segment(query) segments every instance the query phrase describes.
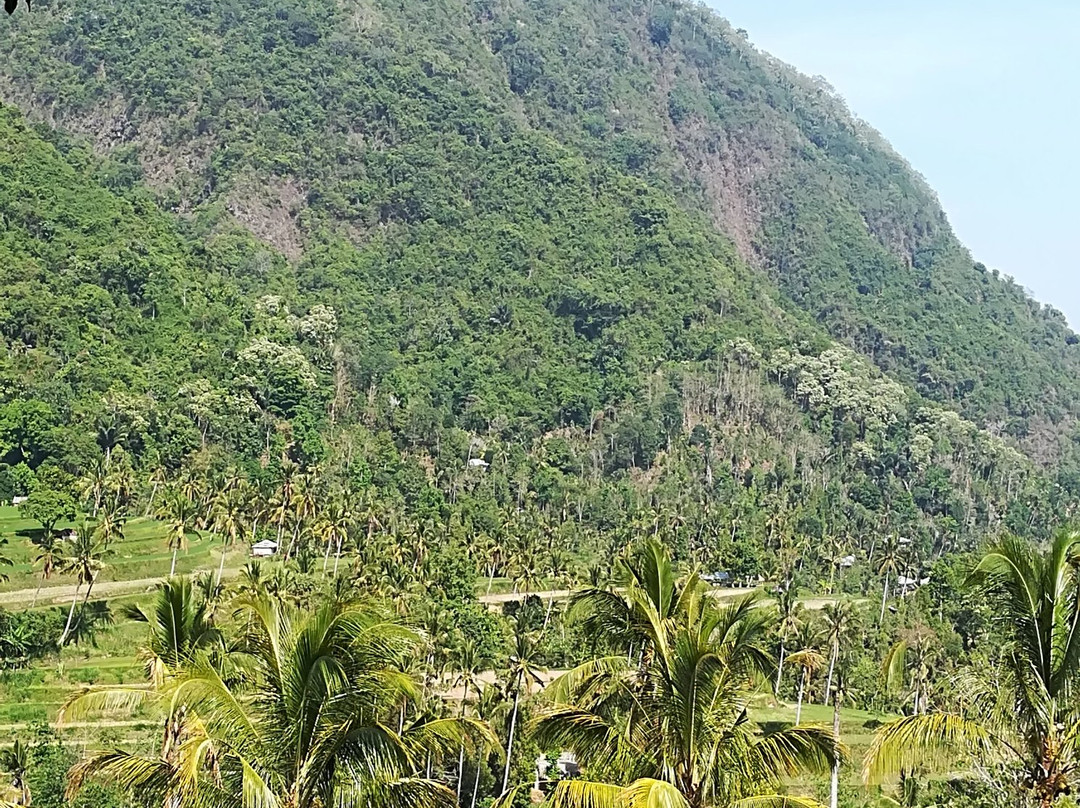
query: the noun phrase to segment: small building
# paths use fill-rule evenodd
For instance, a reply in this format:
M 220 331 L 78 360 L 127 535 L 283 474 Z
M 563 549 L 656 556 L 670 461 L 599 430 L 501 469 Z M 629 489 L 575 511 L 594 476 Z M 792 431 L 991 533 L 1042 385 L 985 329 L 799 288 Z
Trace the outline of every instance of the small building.
M 535 771 L 534 790 L 542 793 L 550 787 L 555 780 L 576 778 L 580 776 L 581 768 L 573 752 L 567 751 L 562 751 L 554 762 L 550 761 L 543 752 L 537 759 Z M 555 770 L 551 772 L 553 765 Z
M 468 467 L 471 468 L 487 469 L 489 467 L 489 463 L 482 458 L 470 458 L 468 461 Z
M 252 556 L 259 558 L 272 556 L 276 554 L 278 547 L 278 542 L 269 539 L 265 539 L 255 543 L 252 547 L 251 552 Z
M 840 567 L 845 569 L 854 566 L 856 562 L 856 558 L 853 554 L 842 557 L 840 560 Z
M 581 769 L 574 753 L 570 751 L 562 751 L 556 761 L 556 767 L 560 774 L 564 778 L 575 778 L 579 776 Z
M 701 580 L 713 586 L 727 586 L 731 584 L 731 574 L 726 571 L 715 571 L 713 572 L 705 573 L 700 576 Z
M 28 496 L 13 496 L 12 501 L 12 505 L 17 507 L 28 500 Z
M 913 591 L 921 586 L 927 585 L 930 581 L 930 577 L 926 577 L 919 579 L 908 577 L 900 574 L 897 578 L 897 583 L 901 596 Z

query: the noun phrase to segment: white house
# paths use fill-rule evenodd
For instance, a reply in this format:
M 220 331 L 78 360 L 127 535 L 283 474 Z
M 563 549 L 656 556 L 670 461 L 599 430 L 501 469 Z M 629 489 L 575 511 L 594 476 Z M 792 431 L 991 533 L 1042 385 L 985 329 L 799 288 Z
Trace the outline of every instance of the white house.
M 266 539 L 255 543 L 252 547 L 251 552 L 252 556 L 257 557 L 267 557 L 275 555 L 278 548 L 278 543 L 272 540 Z

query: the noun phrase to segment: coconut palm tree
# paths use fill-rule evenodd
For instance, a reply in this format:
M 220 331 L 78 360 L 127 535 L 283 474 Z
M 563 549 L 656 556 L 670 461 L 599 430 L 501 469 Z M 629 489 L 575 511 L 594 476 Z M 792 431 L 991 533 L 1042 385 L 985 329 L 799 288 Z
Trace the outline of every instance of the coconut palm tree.
M 41 570 L 31 607 L 35 607 L 43 582 L 50 579 L 60 566 L 62 566 L 65 555 L 63 543 L 54 531 L 49 530 L 36 535 L 30 540 L 38 549 L 38 553 L 34 560 L 34 565 L 41 565 Z M 0 540 L 0 546 L 7 541 L 6 540 Z M 0 576 L 1 581 L 4 576 Z
M 220 537 L 222 544 L 216 582 L 220 583 L 223 573 L 225 559 L 228 549 L 240 541 L 246 530 L 245 520 L 246 505 L 242 492 L 236 489 L 227 489 L 221 491 L 213 500 L 209 515 L 209 521 L 213 530 Z
M 1006 662 L 993 684 L 985 683 L 975 670 L 966 679 L 968 698 L 952 712 L 921 713 L 896 720 L 880 729 L 866 757 L 864 776 L 871 781 L 931 758 L 935 753 L 966 752 L 986 768 L 995 763 L 1015 776 L 1014 784 L 1045 808 L 1052 806 L 1058 797 L 1076 786 L 1080 767 L 1080 571 L 1077 566 L 1080 532 L 1063 531 L 1057 534 L 1048 550 L 1042 552 L 1023 540 L 1007 537 L 984 556 L 968 580 L 982 592 L 1001 628 Z
M 622 654 L 594 659 L 560 677 L 544 691 L 547 702 L 534 724 L 535 739 L 542 747 L 572 750 L 593 780 L 561 780 L 552 797 L 556 806 L 600 808 L 617 805 L 632 808 L 661 805 L 671 808 L 709 808 L 786 799 L 790 805 L 811 804 L 810 800 L 776 796 L 776 787 L 783 777 L 804 772 L 826 772 L 842 752 L 824 727 L 790 727 L 762 734 L 747 719 L 747 706 L 758 684 L 768 681 L 772 663 L 767 649 L 774 615 L 753 595 L 727 606 L 717 605 L 694 574 L 678 586 L 665 550 L 651 543 L 629 560 L 630 578 L 625 591 L 607 600 L 611 610 L 622 596 L 628 607 L 611 625 L 628 623 L 643 647 L 637 661 Z M 591 596 L 583 602 L 600 607 L 605 599 Z
M 172 556 L 169 576 L 172 577 L 175 573 L 177 554 L 179 550 L 186 548 L 188 537 L 193 535 L 197 537 L 199 533 L 195 526 L 197 519 L 197 512 L 196 507 L 182 492 L 172 491 L 165 494 L 158 508 L 157 517 L 165 522 L 167 526 L 167 546 L 172 552 Z
M 775 597 L 779 615 L 777 630 L 780 640 L 780 648 L 774 689 L 778 694 L 781 687 L 782 675 L 787 653 L 787 640 L 797 629 L 800 624 L 804 606 L 797 601 L 794 587 L 786 586 L 776 590 Z
M 515 620 L 514 631 L 514 649 L 508 660 L 507 675 L 507 685 L 508 695 L 512 697 L 512 705 L 506 750 L 506 760 L 501 791 L 506 792 L 508 787 L 521 695 L 525 692 L 530 691 L 533 685 L 542 686 L 543 682 L 541 675 L 542 669 L 537 665 L 538 639 L 534 634 L 524 631 L 522 626 Z
M 840 721 L 841 707 L 845 694 L 845 679 L 844 670 L 839 670 L 836 680 L 835 691 L 831 695 L 833 702 L 833 722 L 832 726 L 834 742 L 839 746 L 840 740 Z M 830 777 L 830 808 L 838 808 L 838 792 L 840 760 L 836 759 L 833 764 Z
M 120 709 L 132 709 L 146 702 L 160 703 L 167 683 L 200 653 L 219 654 L 224 648 L 222 636 L 213 623 L 206 601 L 199 596 L 188 577 L 169 578 L 159 585 L 151 602 L 143 606 L 131 605 L 124 612 L 129 619 L 146 624 L 148 633 L 137 654 L 145 665 L 147 676 L 145 683 L 133 686 L 88 687 L 72 695 L 60 711 L 60 721 L 78 720 L 93 714 Z M 167 714 L 163 742 L 162 756 L 166 759 L 174 759 L 183 738 L 185 723 L 185 712 L 182 705 L 165 702 L 164 706 Z
M 801 709 L 806 691 L 810 684 L 812 676 L 825 664 L 825 658 L 814 646 L 817 637 L 808 632 L 808 636 L 798 636 L 800 650 L 789 655 L 789 663 L 800 671 L 797 695 L 797 703 L 795 725 L 799 726 L 801 722 Z
M 167 470 L 162 466 L 156 466 L 149 476 L 147 481 L 151 488 L 151 491 L 146 504 L 143 516 L 149 516 L 153 510 L 155 501 L 159 491 L 168 481 Z
M 937 657 L 933 633 L 922 626 L 917 626 L 914 630 L 906 632 L 890 649 L 883 662 L 882 668 L 886 689 L 890 691 L 902 690 L 906 682 L 913 705 L 913 714 L 926 713 L 928 709 L 930 680 L 934 671 L 937 667 Z
M 96 534 L 100 540 L 103 551 L 108 551 L 113 541 L 123 541 L 126 518 L 119 507 L 106 507 L 100 512 L 100 516 L 95 526 Z
M 898 574 L 900 562 L 900 547 L 899 538 L 894 534 L 890 534 L 886 539 L 881 549 L 881 554 L 876 568 L 883 581 L 883 591 L 879 619 L 879 625 L 883 622 L 886 603 L 888 596 L 890 580 L 895 579 Z
M 402 705 L 415 706 L 419 698 L 419 684 L 402 669 L 416 651 L 421 639 L 412 631 L 371 609 L 333 601 L 314 612 L 300 612 L 263 598 L 239 603 L 252 619 L 221 668 L 202 652 L 165 688 L 169 699 L 191 715 L 174 761 L 117 751 L 92 756 L 72 769 L 68 789 L 74 794 L 91 775 L 105 778 L 129 788 L 140 804 L 171 802 L 193 808 L 231 804 L 309 808 L 338 805 L 376 805 L 385 808 L 419 808 L 457 805 L 453 789 L 422 775 L 427 762 L 454 757 L 463 739 L 476 738 L 491 744 L 495 738 L 488 727 L 471 718 L 433 718 L 418 712 L 397 731 L 394 727 Z
M 70 636 L 72 629 L 72 623 L 81 587 L 86 586 L 83 604 L 87 602 L 98 574 L 104 566 L 102 559 L 103 551 L 95 538 L 96 532 L 93 526 L 85 521 L 76 531 L 68 554 L 63 559 L 62 572 L 76 575 L 76 586 L 66 623 L 58 644 L 62 647 Z
M 325 541 L 325 548 L 322 573 L 326 576 L 330 553 L 332 549 L 335 554 L 334 569 L 335 578 L 343 542 L 348 536 L 353 524 L 353 515 L 347 503 L 343 497 L 338 497 L 330 501 L 316 526 L 316 532 L 320 539 Z
M 10 798 L 6 797 L 0 798 L 0 804 L 15 806 L 31 806 L 31 794 L 27 776 L 29 765 L 29 752 L 25 744 L 16 738 L 11 749 L 0 750 L 0 769 L 10 777 Z
M 480 674 L 484 667 L 484 662 L 481 658 L 478 647 L 473 639 L 467 637 L 456 650 L 455 666 L 458 672 L 453 683 L 463 687 L 462 699 L 459 713 L 464 716 L 470 693 L 475 696 L 479 694 L 481 687 Z M 461 799 L 464 758 L 466 749 L 463 743 L 459 752 L 456 795 L 459 803 Z
M 837 601 L 837 602 L 825 604 L 822 611 L 825 621 L 826 634 L 825 639 L 829 647 L 829 666 L 823 694 L 823 704 L 827 705 L 832 691 L 833 678 L 837 661 L 839 657 L 841 643 L 851 631 L 855 624 L 858 616 L 856 609 L 850 601 Z

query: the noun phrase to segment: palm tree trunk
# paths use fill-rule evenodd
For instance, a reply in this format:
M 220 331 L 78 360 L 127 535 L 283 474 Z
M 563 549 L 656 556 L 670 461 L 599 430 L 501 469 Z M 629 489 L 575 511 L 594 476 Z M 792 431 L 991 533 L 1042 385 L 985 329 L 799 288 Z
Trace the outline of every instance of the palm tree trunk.
M 336 578 L 338 573 L 338 567 L 341 554 L 342 538 L 339 534 L 335 554 L 335 559 L 333 569 L 333 577 Z
M 786 651 L 785 642 L 785 638 L 783 635 L 781 639 L 779 661 L 775 687 L 775 691 L 778 697 L 780 692 L 781 680 Z
M 552 593 L 552 597 L 549 597 L 548 604 L 543 624 L 541 633 L 545 632 L 550 620 L 550 618 L 554 601 L 554 597 Z
M 66 624 L 59 641 L 58 646 L 63 647 L 70 631 L 75 610 L 78 599 L 79 590 L 81 586 L 81 581 L 78 581 L 69 612 Z
M 833 698 L 833 733 L 834 743 L 839 744 L 840 734 L 840 705 L 842 698 L 842 694 L 839 687 L 837 692 Z M 831 772 L 830 793 L 830 808 L 838 808 L 838 786 L 839 760 L 835 760 L 833 764 Z
M 173 550 L 171 564 L 169 576 L 170 578 L 175 575 L 175 571 L 177 555 L 178 547 L 174 545 Z
M 471 808 L 476 808 L 481 772 L 481 768 L 484 763 L 483 757 L 481 757 L 477 759 L 473 790 L 471 800 Z
M 222 580 L 224 563 L 226 554 L 226 545 L 223 537 L 222 544 L 222 548 L 216 582 L 219 586 Z
M 799 727 L 801 720 L 801 710 L 804 692 L 804 688 L 806 679 L 806 669 L 804 668 L 800 675 L 799 684 L 796 717 L 795 725 Z
M 823 705 L 828 705 L 829 697 L 831 691 L 833 674 L 836 660 L 838 655 L 838 650 L 839 640 L 835 637 L 833 644 L 832 651 L 823 698 Z
M 324 554 L 324 562 L 323 566 L 322 571 L 323 576 L 325 577 L 327 570 L 332 542 L 332 535 L 328 537 Z
M 515 694 L 507 747 L 506 762 L 501 792 L 505 794 L 507 790 L 511 767 L 512 755 L 519 701 L 521 681 L 521 677 L 519 673 Z
M 457 795 L 458 801 L 460 804 L 461 795 L 465 745 L 463 742 L 459 751 L 457 786 Z M 467 678 L 464 683 L 464 691 L 460 711 L 460 718 L 464 715 L 469 685 Z
M 888 591 L 889 578 L 886 575 L 883 588 L 883 594 L 879 619 L 879 625 L 883 622 L 885 607 Z
M 39 578 L 39 579 L 32 602 L 31 609 L 33 609 L 36 605 L 44 579 L 44 570 Z

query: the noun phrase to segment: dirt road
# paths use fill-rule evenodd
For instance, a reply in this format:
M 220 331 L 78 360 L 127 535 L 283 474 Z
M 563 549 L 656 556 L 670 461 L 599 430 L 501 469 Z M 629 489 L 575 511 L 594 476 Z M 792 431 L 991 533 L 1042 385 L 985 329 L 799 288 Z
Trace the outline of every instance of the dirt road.
M 133 594 L 150 591 L 162 581 L 162 577 L 154 577 L 121 581 L 105 581 L 94 585 L 91 597 L 97 599 Z M 36 600 L 39 606 L 68 604 L 75 595 L 76 588 L 74 584 L 43 586 Z M 0 606 L 28 605 L 34 601 L 36 588 L 29 588 L 0 593 Z M 226 567 L 223 572 L 223 579 L 238 575 L 239 569 Z M 186 574 L 193 578 L 208 570 L 196 570 Z M 80 596 L 85 592 L 85 588 L 79 588 Z M 212 571 L 216 573 L 216 566 Z

